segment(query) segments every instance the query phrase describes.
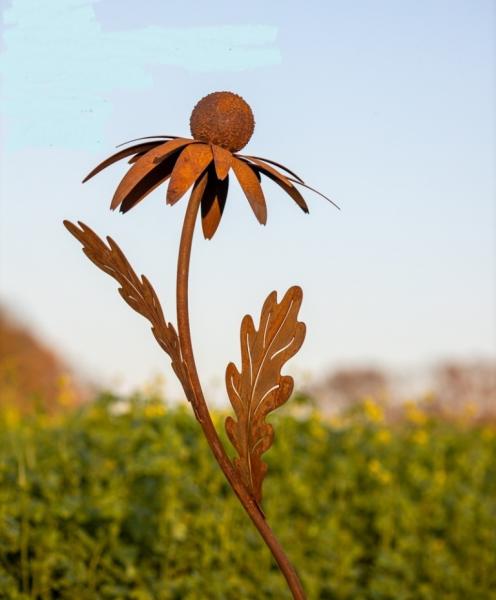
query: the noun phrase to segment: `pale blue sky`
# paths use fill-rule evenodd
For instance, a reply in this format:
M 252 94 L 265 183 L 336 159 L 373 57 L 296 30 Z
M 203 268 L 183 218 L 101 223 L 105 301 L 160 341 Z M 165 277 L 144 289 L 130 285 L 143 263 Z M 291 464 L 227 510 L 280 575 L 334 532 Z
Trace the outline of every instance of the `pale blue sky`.
M 162 295 L 165 312 L 175 322 L 174 287 L 176 252 L 185 202 L 166 208 L 161 188 L 125 217 L 107 210 L 111 195 L 126 167 L 117 165 L 82 187 L 80 179 L 121 141 L 155 133 L 188 134 L 189 113 L 198 99 L 212 91 L 228 89 L 243 95 L 255 112 L 256 130 L 246 150 L 287 164 L 342 205 L 341 213 L 312 193 L 306 195 L 312 213 L 305 217 L 285 194 L 268 181 L 266 188 L 269 208 L 268 227 L 259 227 L 238 187 L 232 186 L 223 222 L 212 242 L 196 239 L 192 270 L 192 324 L 200 371 L 208 382 L 222 381 L 226 362 L 239 359 L 238 330 L 244 312 L 258 313 L 268 292 L 300 283 L 305 291 L 302 314 L 308 329 L 306 342 L 291 364 L 293 373 L 317 375 L 334 366 L 367 361 L 394 367 L 416 365 L 446 357 L 469 358 L 496 354 L 495 292 L 495 27 L 493 2 L 484 0 L 265 2 L 144 1 L 139 3 L 78 0 L 2 0 L 3 25 L 0 59 L 2 118 L 0 269 L 1 298 L 85 373 L 104 382 L 122 381 L 125 388 L 140 384 L 162 370 L 176 391 L 166 357 L 156 348 L 146 323 L 120 300 L 113 282 L 90 263 L 61 225 L 62 218 L 82 219 L 102 235 L 111 234 L 125 250 L 138 272 L 146 273 Z

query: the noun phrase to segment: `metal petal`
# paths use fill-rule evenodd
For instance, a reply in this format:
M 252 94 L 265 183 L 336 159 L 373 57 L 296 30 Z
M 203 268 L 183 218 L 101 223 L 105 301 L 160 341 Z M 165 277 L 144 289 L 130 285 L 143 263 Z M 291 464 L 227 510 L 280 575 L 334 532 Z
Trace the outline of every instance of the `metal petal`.
M 169 179 L 173 170 L 175 164 L 178 158 L 177 153 L 174 153 L 159 163 L 159 165 L 143 177 L 128 194 L 123 201 L 120 207 L 121 213 L 126 213 L 150 193 L 157 187 Z
M 158 164 L 172 154 L 178 151 L 182 148 L 194 142 L 192 139 L 179 138 L 159 145 L 155 147 L 140 158 L 126 174 L 119 184 L 114 194 L 111 205 L 111 209 L 114 209 L 124 201 L 127 195 L 131 193 L 134 187 L 150 172 L 157 167 Z
M 214 144 L 211 144 L 212 151 L 214 160 L 216 173 L 219 180 L 223 180 L 227 177 L 230 167 L 231 167 L 232 153 L 225 149 L 221 147 Z
M 108 166 L 126 157 L 136 153 L 142 153 L 147 151 L 158 145 L 162 145 L 162 142 L 149 142 L 133 146 L 122 150 L 112 155 L 106 159 L 98 165 L 83 179 L 83 184 L 90 179 L 95 175 L 104 169 Z
M 251 162 L 255 163 L 255 169 L 261 172 L 280 186 L 296 203 L 305 213 L 309 213 L 308 207 L 304 199 L 298 190 L 294 186 L 288 178 L 280 173 L 269 165 L 257 159 L 251 158 Z
M 300 182 L 303 183 L 303 181 L 301 178 L 288 168 L 281 164 L 274 161 L 270 159 L 265 158 L 256 156 L 242 155 L 236 155 L 241 158 L 245 158 L 251 160 L 251 159 L 255 159 L 263 161 L 267 163 L 269 163 L 278 167 L 290 174 Z
M 219 225 L 224 209 L 227 197 L 229 176 L 221 180 L 217 178 L 215 170 L 209 168 L 208 173 L 208 183 L 203 196 L 201 206 L 202 224 L 202 228 L 205 239 L 211 239 L 215 233 Z
M 140 152 L 132 157 L 128 160 L 128 164 L 133 164 L 143 156 L 147 152 Z
M 208 166 L 211 162 L 213 158 L 211 149 L 208 144 L 197 143 L 186 147 L 181 153 L 175 165 L 167 191 L 167 203 L 173 205 L 180 199 Z
M 332 204 L 338 209 L 340 210 L 340 206 L 338 205 L 332 200 L 316 189 L 308 185 L 303 183 L 300 181 L 295 180 L 291 178 L 287 178 L 292 182 L 301 185 L 310 190 L 316 193 L 324 198 Z
M 146 136 L 129 140 L 125 142 L 119 144 L 115 147 L 120 147 L 132 142 L 147 139 L 157 139 L 157 141 L 161 139 L 177 139 L 181 136 L 161 135 L 156 135 L 154 136 Z
M 267 218 L 267 210 L 264 195 L 260 183 L 254 170 L 245 162 L 233 156 L 232 167 L 241 186 L 259 222 L 265 225 Z

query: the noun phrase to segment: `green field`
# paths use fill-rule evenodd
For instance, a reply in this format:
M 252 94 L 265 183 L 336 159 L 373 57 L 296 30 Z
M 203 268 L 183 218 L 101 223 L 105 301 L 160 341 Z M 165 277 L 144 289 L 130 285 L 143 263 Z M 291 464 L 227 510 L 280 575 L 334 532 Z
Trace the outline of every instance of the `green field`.
M 154 400 L 133 399 L 126 411 L 118 413 L 113 397 L 103 395 L 96 403 L 75 413 L 53 416 L 36 415 L 22 419 L 7 411 L 2 417 L 0 447 L 0 599 L 100 599 L 167 600 L 290 598 L 283 578 L 217 469 L 188 407 L 171 409 Z M 410 407 L 404 420 L 387 425 L 380 409 L 370 401 L 345 419 L 326 420 L 313 413 L 304 419 L 282 414 L 273 419 L 277 435 L 274 446 L 266 455 L 269 469 L 264 488 L 264 511 L 300 573 L 310 599 L 485 600 L 496 598 L 496 430 L 491 426 L 439 420 Z M 215 415 L 220 429 L 223 415 Z

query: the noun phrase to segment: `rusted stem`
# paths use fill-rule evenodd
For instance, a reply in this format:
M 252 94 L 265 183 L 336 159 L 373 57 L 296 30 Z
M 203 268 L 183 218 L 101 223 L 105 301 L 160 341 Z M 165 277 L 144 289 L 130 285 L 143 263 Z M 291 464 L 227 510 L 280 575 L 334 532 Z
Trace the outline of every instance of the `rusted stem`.
M 191 195 L 186 212 L 181 236 L 178 259 L 176 299 L 177 307 L 178 331 L 182 355 L 188 371 L 192 393 L 190 400 L 198 420 L 213 454 L 233 490 L 272 553 L 289 586 L 295 600 L 307 600 L 302 586 L 294 568 L 283 551 L 282 547 L 269 526 L 258 506 L 249 494 L 237 474 L 224 448 L 215 428 L 205 401 L 197 371 L 192 347 L 189 320 L 188 297 L 188 288 L 189 268 L 193 235 L 201 200 L 201 193 L 195 188 Z

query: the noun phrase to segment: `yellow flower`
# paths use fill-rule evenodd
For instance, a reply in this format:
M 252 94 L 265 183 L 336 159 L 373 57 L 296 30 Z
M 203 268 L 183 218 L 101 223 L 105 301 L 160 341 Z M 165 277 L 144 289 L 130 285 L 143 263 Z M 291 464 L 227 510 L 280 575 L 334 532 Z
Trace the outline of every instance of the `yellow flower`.
M 145 417 L 151 419 L 162 416 L 166 413 L 165 405 L 162 403 L 151 403 L 146 405 L 144 409 L 144 413 Z
M 382 464 L 376 459 L 374 459 L 369 462 L 368 466 L 369 468 L 369 472 L 373 475 L 376 480 L 385 485 L 389 484 L 392 480 L 392 476 L 390 472 L 384 468 Z
M 382 408 L 379 404 L 374 401 L 372 397 L 366 397 L 363 402 L 363 409 L 368 419 L 373 422 L 378 423 L 384 421 L 384 412 Z
M 424 395 L 422 400 L 424 405 L 433 405 L 436 399 L 436 395 L 431 391 L 429 392 L 428 392 Z
M 391 433 L 389 430 L 385 429 L 381 429 L 376 432 L 375 438 L 378 443 L 382 445 L 388 445 L 391 440 Z
M 69 374 L 65 373 L 65 374 L 60 375 L 57 381 L 57 404 L 61 407 L 66 408 L 72 406 L 76 403 L 76 398 L 73 387 L 71 377 Z
M 334 429 L 342 427 L 344 425 L 344 421 L 342 417 L 339 414 L 335 414 L 328 417 L 324 417 L 323 420 L 329 424 Z
M 418 430 L 416 431 L 415 431 L 412 437 L 413 441 L 417 444 L 421 446 L 425 446 L 428 441 L 428 435 L 426 431 L 424 430 Z
M 496 430 L 492 428 L 489 426 L 485 426 L 482 431 L 482 439 L 486 441 L 489 441 L 493 439 L 496 435 Z
M 463 409 L 463 416 L 470 420 L 471 420 L 476 416 L 477 412 L 477 405 L 474 401 L 466 403 Z
M 12 429 L 16 427 L 19 423 L 21 419 L 19 410 L 14 406 L 7 406 L 3 411 L 3 417 L 5 424 L 8 429 Z
M 188 532 L 188 528 L 186 523 L 181 521 L 177 522 L 177 520 L 172 526 L 172 536 L 174 540 L 179 541 L 183 541 L 186 539 Z
M 327 435 L 326 429 L 319 418 L 312 418 L 310 421 L 310 433 L 313 438 L 319 440 L 324 440 Z
M 416 404 L 412 402 L 405 403 L 405 410 L 407 419 L 412 423 L 420 426 L 424 425 L 427 421 L 427 416 Z
M 445 471 L 443 470 L 439 470 L 434 473 L 434 481 L 437 486 L 442 487 L 443 487 L 446 481 L 447 476 Z
M 112 459 L 106 459 L 103 464 L 104 470 L 109 472 L 113 472 L 115 469 L 117 465 L 116 461 Z

